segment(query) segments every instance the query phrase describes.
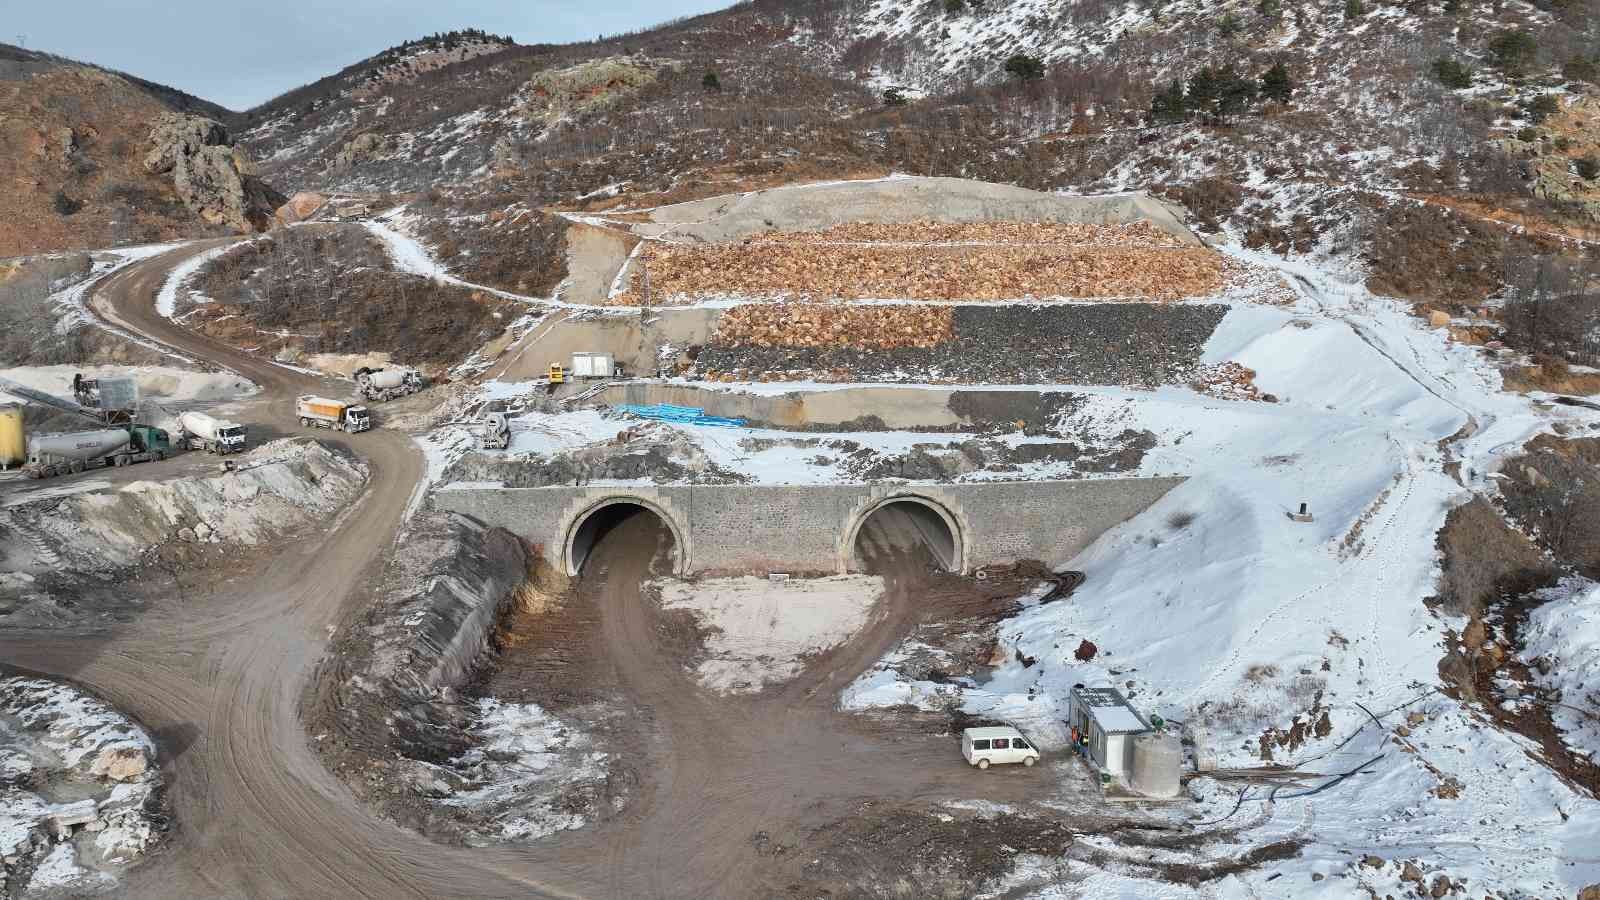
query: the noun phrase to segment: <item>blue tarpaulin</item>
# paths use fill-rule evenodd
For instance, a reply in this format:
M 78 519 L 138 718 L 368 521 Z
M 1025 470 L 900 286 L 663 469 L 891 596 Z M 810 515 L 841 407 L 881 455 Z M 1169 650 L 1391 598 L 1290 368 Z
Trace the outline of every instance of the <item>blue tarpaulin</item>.
M 684 407 L 667 404 L 655 405 L 621 405 L 617 407 L 622 412 L 642 418 L 674 423 L 723 427 L 744 427 L 745 419 L 713 416 L 706 415 L 703 408 Z

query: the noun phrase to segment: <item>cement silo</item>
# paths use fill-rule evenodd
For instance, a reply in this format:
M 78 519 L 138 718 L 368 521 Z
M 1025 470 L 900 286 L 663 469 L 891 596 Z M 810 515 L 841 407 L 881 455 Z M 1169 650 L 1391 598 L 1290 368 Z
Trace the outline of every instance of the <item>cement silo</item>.
M 2 405 L 0 409 L 0 469 L 7 469 L 21 465 L 27 460 L 26 445 L 22 409 L 17 405 Z

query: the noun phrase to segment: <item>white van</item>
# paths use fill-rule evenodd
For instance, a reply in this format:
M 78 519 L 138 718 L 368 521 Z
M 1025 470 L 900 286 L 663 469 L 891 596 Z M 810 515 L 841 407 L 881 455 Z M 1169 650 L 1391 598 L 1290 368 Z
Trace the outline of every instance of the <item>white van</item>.
M 992 764 L 1020 763 L 1026 766 L 1033 766 L 1039 759 L 1039 752 L 1014 728 L 1006 726 L 966 728 L 962 734 L 962 754 L 968 763 L 980 769 L 986 769 Z

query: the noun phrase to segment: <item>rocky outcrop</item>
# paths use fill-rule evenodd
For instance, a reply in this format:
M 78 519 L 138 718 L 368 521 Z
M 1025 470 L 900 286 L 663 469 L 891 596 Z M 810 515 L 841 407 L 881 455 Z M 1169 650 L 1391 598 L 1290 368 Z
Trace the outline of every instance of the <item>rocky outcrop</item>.
M 151 149 L 144 159 L 145 170 L 153 174 L 171 174 L 176 193 L 191 211 L 210 224 L 222 225 L 241 232 L 262 231 L 271 226 L 275 212 L 286 199 L 257 176 L 253 165 L 241 148 L 235 147 L 225 127 L 213 120 L 188 114 L 167 113 L 150 132 Z
M 393 149 L 393 141 L 389 136 L 368 132 L 360 135 L 348 142 L 338 153 L 331 164 L 331 170 L 336 172 L 346 170 L 361 162 L 377 157 Z

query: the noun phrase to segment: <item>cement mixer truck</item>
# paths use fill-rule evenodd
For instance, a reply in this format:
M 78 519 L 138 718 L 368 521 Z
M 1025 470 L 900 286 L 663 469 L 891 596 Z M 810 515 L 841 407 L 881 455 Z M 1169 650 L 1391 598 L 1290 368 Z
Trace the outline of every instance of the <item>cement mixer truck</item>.
M 184 412 L 177 419 L 182 429 L 180 442 L 190 450 L 204 450 L 213 454 L 225 454 L 241 452 L 245 449 L 246 430 L 242 425 L 222 420 L 197 412 Z
M 423 377 L 415 368 L 359 368 L 353 375 L 359 387 L 362 397 L 371 402 L 384 402 L 419 392 L 426 386 Z
M 28 462 L 24 467 L 25 474 L 32 478 L 43 478 L 82 472 L 89 468 L 108 466 L 122 467 L 133 463 L 164 459 L 175 451 L 169 435 L 164 429 L 143 425 L 133 425 L 127 427 L 61 434 L 30 436 L 28 442 Z

